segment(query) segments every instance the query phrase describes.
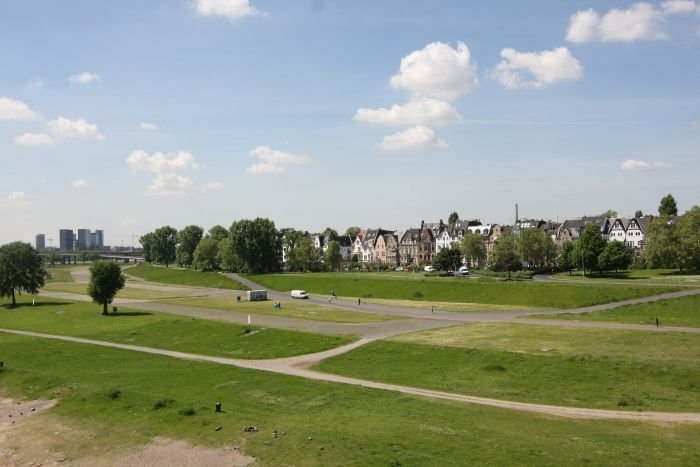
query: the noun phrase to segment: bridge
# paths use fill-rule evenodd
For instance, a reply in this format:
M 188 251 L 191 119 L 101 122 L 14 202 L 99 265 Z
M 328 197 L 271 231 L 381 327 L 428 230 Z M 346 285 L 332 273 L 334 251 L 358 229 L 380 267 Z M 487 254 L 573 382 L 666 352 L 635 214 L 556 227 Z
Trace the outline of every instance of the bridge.
M 89 252 L 84 252 L 93 257 L 98 254 L 100 260 L 109 260 L 117 262 L 121 262 L 126 264 L 144 262 L 144 257 L 140 255 L 125 253 L 115 253 Z M 53 253 L 60 258 L 58 262 L 62 264 L 78 264 L 78 261 L 82 252 L 77 252 L 74 251 L 70 252 L 57 252 Z M 40 253 L 39 255 L 45 258 L 49 253 Z

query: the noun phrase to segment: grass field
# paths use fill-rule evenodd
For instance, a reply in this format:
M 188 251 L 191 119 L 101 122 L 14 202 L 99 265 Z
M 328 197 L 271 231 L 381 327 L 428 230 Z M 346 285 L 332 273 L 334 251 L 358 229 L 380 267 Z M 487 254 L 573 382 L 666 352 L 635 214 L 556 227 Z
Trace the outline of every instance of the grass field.
M 417 309 L 432 310 L 434 306 L 434 311 L 465 312 L 502 311 L 527 311 L 531 309 L 530 307 L 510 305 L 503 305 L 476 303 L 450 302 L 434 301 L 425 301 L 388 299 L 371 298 L 367 299 L 363 299 L 362 303 L 371 303 Z
M 181 269 L 174 267 L 169 267 L 155 266 L 143 263 L 137 265 L 124 270 L 129 275 L 141 278 L 147 281 L 168 284 L 228 289 L 235 290 L 247 290 L 248 288 L 242 284 L 221 274 L 214 272 L 197 271 L 192 269 Z
M 278 329 L 253 327 L 254 333 L 244 334 L 244 326 L 224 322 L 120 308 L 118 313 L 102 317 L 100 305 L 85 303 L 71 303 L 38 296 L 35 307 L 31 307 L 31 299 L 25 297 L 17 301 L 23 304 L 15 308 L 0 307 L 0 327 L 87 338 L 195 353 L 233 358 L 255 359 L 276 358 L 316 352 L 346 344 L 354 340 L 347 337 L 321 335 Z
M 460 302 L 547 308 L 573 308 L 593 305 L 658 294 L 678 290 L 674 287 L 602 284 L 523 282 L 499 281 L 487 279 L 468 279 L 456 277 L 441 278 L 425 277 L 419 274 L 401 273 L 317 273 L 313 274 L 276 274 L 251 276 L 251 279 L 270 289 L 284 291 L 295 289 L 303 289 L 315 293 L 327 294 L 333 289 L 338 296 L 425 301 Z
M 244 313 L 282 316 L 319 321 L 343 323 L 367 323 L 394 320 L 403 318 L 396 316 L 371 313 L 364 313 L 329 307 L 308 304 L 301 301 L 288 300 L 280 302 L 282 306 L 280 309 L 274 309 L 272 301 L 256 302 L 249 302 L 245 299 L 239 303 L 232 297 L 215 297 L 188 298 L 169 300 L 166 303 L 205 308 L 211 308 L 226 311 L 235 311 Z
M 60 267 L 51 267 L 49 266 L 45 268 L 49 275 L 46 280 L 46 283 L 58 282 L 65 283 L 74 282 L 71 272 L 72 268 Z
M 627 281 L 645 283 L 643 282 L 662 283 L 685 285 L 696 285 L 700 286 L 700 273 L 696 271 L 686 271 L 682 272 L 676 269 L 635 269 L 626 271 L 612 272 L 608 272 L 600 274 L 596 273 L 591 274 L 584 277 L 580 271 L 574 271 L 570 274 L 567 272 L 558 273 L 551 276 L 557 279 L 580 281 Z
M 560 319 L 582 321 L 609 321 L 625 323 L 654 325 L 657 317 L 662 325 L 675 326 L 700 327 L 700 295 L 695 295 L 643 304 L 633 305 L 628 305 L 605 311 L 578 313 L 561 313 L 554 315 L 529 315 L 522 318 L 553 319 Z
M 45 419 L 49 427 L 54 419 L 80 427 L 91 437 L 59 446 L 67 458 L 74 459 L 87 449 L 104 451 L 146 442 L 155 436 L 164 436 L 210 446 L 239 445 L 262 466 L 299 465 L 414 466 L 477 465 L 657 465 L 692 466 L 700 462 L 700 426 L 560 419 L 485 407 L 425 399 L 388 392 L 306 380 L 253 371 L 125 351 L 18 336 L 0 335 L 0 343 L 6 368 L 0 375 L 4 394 L 33 398 L 60 397 L 60 402 Z M 256 425 L 259 433 L 243 433 L 243 426 Z M 222 402 L 224 412 L 214 413 L 214 402 Z M 57 445 L 63 439 L 54 435 Z
M 686 411 L 700 411 L 700 335 L 599 329 L 578 329 L 510 324 L 476 324 L 405 335 L 361 347 L 351 352 L 320 363 L 318 370 L 356 377 L 494 398 L 559 405 L 613 409 Z
M 164 290 L 151 290 L 132 287 L 127 283 L 126 287 L 117 293 L 116 298 L 152 300 L 194 296 L 196 294 L 175 290 L 170 291 Z M 76 294 L 87 295 L 87 284 L 83 283 L 64 283 L 52 282 L 45 285 L 42 290 L 74 293 Z

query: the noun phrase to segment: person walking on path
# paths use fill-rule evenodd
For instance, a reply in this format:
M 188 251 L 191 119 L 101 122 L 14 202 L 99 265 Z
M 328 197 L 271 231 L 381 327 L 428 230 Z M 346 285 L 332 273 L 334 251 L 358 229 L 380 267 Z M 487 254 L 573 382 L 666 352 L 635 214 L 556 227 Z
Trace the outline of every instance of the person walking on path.
M 431 306 L 431 313 L 434 313 L 434 306 Z
M 660 322 L 658 318 L 658 316 L 655 320 L 656 323 L 656 327 L 659 328 Z
M 362 299 L 358 298 L 358 306 L 361 305 L 361 300 Z

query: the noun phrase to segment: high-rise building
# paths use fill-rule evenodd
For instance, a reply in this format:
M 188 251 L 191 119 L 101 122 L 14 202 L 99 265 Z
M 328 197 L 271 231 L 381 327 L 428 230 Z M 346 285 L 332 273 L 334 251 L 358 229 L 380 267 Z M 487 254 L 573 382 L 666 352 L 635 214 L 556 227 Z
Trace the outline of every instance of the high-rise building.
M 90 229 L 78 229 L 76 249 L 79 250 L 87 250 L 90 246 Z
M 74 234 L 72 229 L 61 229 L 59 232 L 59 247 L 61 251 L 72 251 L 74 248 Z
M 45 234 L 37 234 L 35 238 L 35 246 L 38 251 L 44 251 L 45 249 Z
M 104 231 L 102 230 L 96 230 L 94 234 L 95 238 L 94 245 L 93 243 L 93 248 L 101 252 L 104 248 Z

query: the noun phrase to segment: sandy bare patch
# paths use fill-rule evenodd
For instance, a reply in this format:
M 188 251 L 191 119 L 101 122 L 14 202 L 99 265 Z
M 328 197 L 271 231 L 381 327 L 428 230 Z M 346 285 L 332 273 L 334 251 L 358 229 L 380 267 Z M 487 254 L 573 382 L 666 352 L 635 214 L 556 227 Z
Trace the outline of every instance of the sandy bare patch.
M 24 401 L 6 398 L 0 398 L 0 436 L 8 430 L 18 425 L 30 417 L 54 406 L 57 401 L 53 400 L 44 400 Z
M 232 467 L 247 466 L 253 463 L 256 459 L 243 455 L 238 448 L 233 447 L 215 448 L 210 448 L 199 446 L 195 446 L 183 441 L 179 441 L 161 437 L 157 437 L 136 452 L 117 459 L 112 465 L 119 467 L 145 466 L 154 467 L 225 466 Z

